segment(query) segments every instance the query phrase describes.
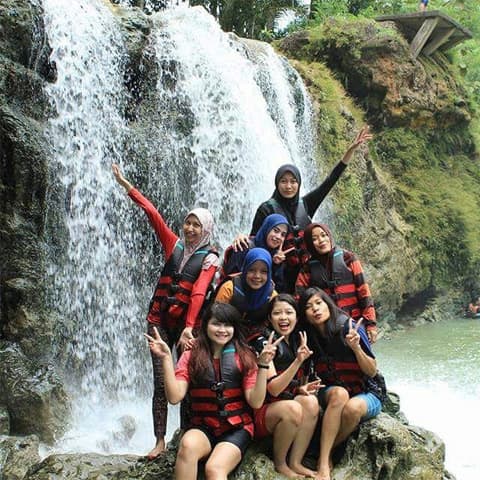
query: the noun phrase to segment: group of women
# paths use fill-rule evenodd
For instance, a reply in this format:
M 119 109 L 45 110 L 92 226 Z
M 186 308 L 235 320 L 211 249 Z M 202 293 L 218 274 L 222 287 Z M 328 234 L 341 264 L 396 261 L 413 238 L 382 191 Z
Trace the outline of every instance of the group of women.
M 180 237 L 173 233 L 154 206 L 123 177 L 117 164 L 112 167 L 115 178 L 126 190 L 131 199 L 144 210 L 164 249 L 165 263 L 149 307 L 147 337 L 152 358 L 154 380 L 153 413 L 156 444 L 147 457 L 155 459 L 165 448 L 165 435 L 168 403 L 175 404 L 188 399 L 188 412 L 182 424 L 184 432 L 180 441 L 175 468 L 175 479 L 196 479 L 199 461 L 205 461 L 205 475 L 208 480 L 224 479 L 238 465 L 250 441 L 271 435 L 273 439 L 273 459 L 276 470 L 290 478 L 307 477 L 323 480 L 330 480 L 332 450 L 350 436 L 360 422 L 379 414 L 383 397 L 376 381 L 377 367 L 371 345 L 376 339 L 375 311 L 360 263 L 354 254 L 335 245 L 330 229 L 322 223 L 312 223 L 311 218 L 348 164 L 357 148 L 372 138 L 367 126 L 360 131 L 342 159 L 320 186 L 303 197 L 299 195 L 301 176 L 295 165 L 283 165 L 276 174 L 274 195 L 257 209 L 249 238 L 241 234 L 226 251 L 221 269 L 218 253 L 212 245 L 213 218 L 207 210 L 198 207 L 186 215 Z M 320 428 L 320 443 L 316 470 L 308 468 L 302 462 L 316 430 Z M 218 285 L 211 300 L 205 299 L 214 278 Z M 171 350 L 175 345 L 181 355 L 175 368 Z

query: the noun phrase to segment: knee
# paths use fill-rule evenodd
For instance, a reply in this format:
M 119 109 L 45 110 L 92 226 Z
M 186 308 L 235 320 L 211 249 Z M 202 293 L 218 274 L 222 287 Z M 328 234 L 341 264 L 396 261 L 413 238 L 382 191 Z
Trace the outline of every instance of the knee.
M 303 410 L 304 417 L 306 416 L 310 418 L 317 418 L 320 410 L 320 407 L 316 396 L 310 395 L 306 396 L 299 397 L 298 401 L 301 405 Z
M 221 478 L 226 478 L 227 473 L 223 465 L 223 462 L 220 462 L 216 459 L 209 459 L 205 465 L 205 476 L 206 480 Z
M 191 438 L 187 435 L 184 435 L 180 441 L 177 454 L 177 458 L 183 459 L 190 458 L 190 460 L 193 456 L 198 457 L 197 451 L 198 443 L 195 439 Z
M 358 403 L 348 402 L 345 406 L 342 412 L 342 420 L 351 424 L 359 424 L 362 417 L 364 413 L 364 409 Z
M 297 402 L 293 400 L 289 400 L 284 406 L 282 414 L 282 419 L 296 426 L 298 426 L 302 423 L 303 419 L 303 409 L 301 405 Z
M 335 387 L 330 393 L 328 400 L 328 407 L 333 408 L 341 408 L 345 406 L 349 399 L 349 395 L 347 390 L 342 387 Z

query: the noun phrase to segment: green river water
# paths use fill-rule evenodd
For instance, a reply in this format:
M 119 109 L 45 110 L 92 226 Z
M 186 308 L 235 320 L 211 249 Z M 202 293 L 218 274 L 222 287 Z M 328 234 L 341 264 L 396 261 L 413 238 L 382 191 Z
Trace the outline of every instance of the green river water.
M 478 451 L 478 437 L 480 433 L 480 319 L 460 319 L 428 324 L 392 334 L 391 339 L 380 339 L 374 348 L 379 367 L 386 377 L 388 388 L 401 396 L 401 408 L 411 423 L 435 432 L 443 439 L 446 445 L 446 467 L 459 480 L 480 480 L 480 455 Z

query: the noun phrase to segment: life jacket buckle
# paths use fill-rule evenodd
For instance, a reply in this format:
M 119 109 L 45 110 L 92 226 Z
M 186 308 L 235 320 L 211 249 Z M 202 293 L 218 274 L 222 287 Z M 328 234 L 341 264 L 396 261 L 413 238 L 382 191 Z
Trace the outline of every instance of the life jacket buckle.
M 179 288 L 180 288 L 178 284 L 174 283 L 171 283 L 169 287 L 170 292 L 174 294 L 178 292 Z
M 219 381 L 212 384 L 210 388 L 213 392 L 217 392 L 217 394 L 223 392 L 225 388 L 225 382 L 223 382 Z

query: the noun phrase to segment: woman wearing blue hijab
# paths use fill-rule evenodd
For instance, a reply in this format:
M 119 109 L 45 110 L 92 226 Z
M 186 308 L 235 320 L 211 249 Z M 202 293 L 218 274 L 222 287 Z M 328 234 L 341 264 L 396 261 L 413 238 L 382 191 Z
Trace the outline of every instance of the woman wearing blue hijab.
M 249 250 L 246 255 L 242 267 L 242 272 L 236 276 L 221 285 L 215 297 L 215 302 L 228 303 L 236 307 L 242 315 L 246 324 L 246 329 L 247 341 L 259 335 L 263 331 L 268 319 L 268 309 L 270 299 L 277 295 L 272 280 L 272 258 L 270 253 L 265 249 L 256 247 Z
M 249 238 L 248 243 L 249 247 L 242 251 L 237 251 L 231 246 L 226 249 L 224 256 L 223 264 L 220 277 L 220 282 L 226 277 L 242 271 L 244 261 L 247 254 L 250 249 L 257 247 L 263 248 L 270 253 L 272 261 L 272 277 L 277 291 L 282 292 L 284 283 L 284 268 L 283 263 L 287 255 L 283 250 L 283 244 L 288 232 L 288 221 L 283 215 L 277 214 L 271 214 L 266 217 L 256 235 Z

